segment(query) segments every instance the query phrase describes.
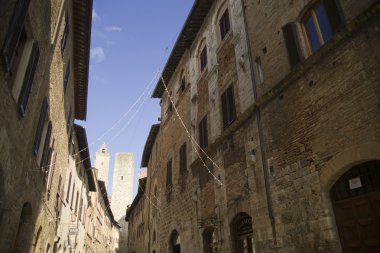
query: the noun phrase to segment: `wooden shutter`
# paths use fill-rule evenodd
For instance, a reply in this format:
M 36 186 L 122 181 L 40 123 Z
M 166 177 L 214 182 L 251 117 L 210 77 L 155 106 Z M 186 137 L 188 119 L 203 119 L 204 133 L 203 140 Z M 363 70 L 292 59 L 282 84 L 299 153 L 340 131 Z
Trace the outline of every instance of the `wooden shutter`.
M 199 124 L 199 143 L 201 148 L 203 149 L 207 147 L 208 143 L 207 125 L 207 116 L 205 116 L 201 121 Z
M 70 191 L 71 183 L 72 176 L 70 172 L 68 186 L 67 190 L 66 201 L 69 202 Z
M 15 54 L 22 32 L 30 0 L 18 0 L 15 5 L 14 11 L 12 17 L 8 26 L 8 30 L 5 39 L 2 50 L 2 58 L 6 73 L 10 73 Z
M 225 128 L 228 124 L 228 111 L 227 102 L 228 104 L 227 94 L 228 93 L 224 92 L 221 97 L 222 103 L 222 109 L 223 125 Z
M 43 101 L 42 105 L 39 119 L 36 132 L 34 144 L 33 148 L 33 152 L 35 156 L 39 153 L 38 152 L 42 136 L 42 133 L 48 110 L 48 104 L 47 99 L 46 97 Z
M 26 111 L 26 107 L 28 102 L 29 97 L 33 81 L 39 58 L 40 54 L 38 43 L 35 41 L 33 45 L 32 51 L 25 74 L 22 87 L 18 101 L 18 104 L 19 110 L 22 116 L 24 116 Z
M 167 164 L 167 186 L 172 186 L 172 160 L 170 160 Z
M 181 174 L 185 172 L 187 168 L 186 167 L 187 162 L 186 155 L 186 143 L 185 143 L 181 146 L 180 151 L 180 172 Z
M 288 53 L 289 60 L 292 67 L 294 67 L 301 62 L 301 53 L 298 41 L 297 34 L 296 24 L 294 23 L 289 23 L 282 28 Z
M 69 16 L 68 11 L 66 11 L 65 18 L 65 26 L 63 35 L 61 41 L 61 53 L 63 56 L 64 50 L 66 45 L 69 32 L 69 27 L 70 29 L 69 22 Z
M 227 90 L 228 97 L 227 95 L 228 101 L 228 112 L 229 118 L 228 116 L 229 122 L 230 125 L 235 119 L 236 113 L 235 107 L 234 100 L 233 86 L 231 85 Z
M 51 136 L 52 128 L 52 124 L 53 123 L 49 122 L 48 127 L 46 134 L 45 141 L 43 149 L 43 151 L 41 159 L 41 164 L 40 162 L 41 168 L 45 176 L 48 171 L 48 160 L 50 145 Z
M 70 70 L 71 72 L 70 66 L 70 62 L 68 62 L 66 68 L 66 70 L 64 80 L 64 94 L 66 91 L 69 80 L 70 76 Z
M 330 22 L 331 28 L 333 32 L 335 32 L 339 30 L 342 27 L 343 23 L 343 17 L 340 6 L 338 2 L 338 0 L 324 0 L 323 2 L 326 9 L 327 15 Z

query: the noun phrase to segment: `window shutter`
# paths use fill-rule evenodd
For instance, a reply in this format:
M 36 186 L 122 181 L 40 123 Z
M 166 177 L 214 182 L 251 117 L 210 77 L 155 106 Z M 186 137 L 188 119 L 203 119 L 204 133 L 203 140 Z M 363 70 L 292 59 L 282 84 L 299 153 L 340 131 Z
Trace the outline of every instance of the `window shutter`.
M 26 108 L 31 90 L 32 85 L 40 54 L 39 48 L 37 42 L 34 42 L 27 69 L 26 70 L 23 82 L 23 84 L 18 101 L 19 110 L 22 116 L 24 116 L 26 112 Z
M 48 171 L 48 160 L 50 145 L 51 136 L 52 128 L 52 124 L 53 123 L 49 122 L 44 145 L 43 152 L 41 159 L 41 168 L 45 176 L 47 176 L 46 175 Z
M 71 68 L 70 70 L 70 62 L 68 62 L 66 68 L 66 70 L 64 80 L 64 94 L 66 91 L 69 80 Z
M 208 138 L 207 123 L 207 118 L 205 115 L 203 122 L 203 137 L 204 137 L 203 142 L 204 146 L 203 144 L 203 148 L 206 148 L 208 145 Z
M 332 30 L 334 32 L 338 31 L 342 26 L 343 22 L 343 16 L 341 11 L 340 10 L 340 6 L 338 2 L 338 0 L 324 0 L 323 2 L 326 9 L 327 15 L 329 19 Z
M 233 122 L 235 119 L 235 110 L 234 99 L 233 88 L 234 87 L 230 86 L 227 91 L 228 97 L 227 95 L 228 101 L 228 112 L 229 116 L 228 118 L 229 124 Z
M 65 48 L 69 32 L 69 27 L 70 29 L 69 22 L 69 16 L 68 11 L 66 11 L 65 18 L 65 26 L 63 35 L 61 41 L 61 54 L 63 55 Z
M 43 101 L 42 105 L 39 119 L 36 132 L 33 150 L 34 155 L 37 155 L 38 153 L 39 148 L 41 140 L 44 123 L 46 119 L 48 108 L 48 103 L 46 97 Z
M 296 24 L 294 23 L 289 23 L 282 28 L 288 53 L 289 60 L 292 67 L 294 67 L 301 62 L 301 55 L 300 48 L 298 43 L 297 34 Z
M 2 52 L 2 58 L 6 73 L 10 73 L 11 68 L 15 54 L 16 49 L 18 45 L 19 40 L 21 36 L 26 16 L 30 0 L 17 0 L 12 17 L 10 21 L 6 37 L 3 45 Z
M 222 105 L 223 121 L 223 126 L 226 127 L 228 123 L 228 113 L 227 113 L 228 111 L 227 102 L 228 104 L 227 95 L 225 91 L 222 95 L 221 99 L 222 101 Z

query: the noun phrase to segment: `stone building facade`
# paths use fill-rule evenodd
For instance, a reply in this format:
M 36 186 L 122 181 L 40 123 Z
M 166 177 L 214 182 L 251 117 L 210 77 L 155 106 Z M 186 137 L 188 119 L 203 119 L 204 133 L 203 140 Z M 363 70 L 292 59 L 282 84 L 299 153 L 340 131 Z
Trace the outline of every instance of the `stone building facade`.
M 60 1 L 24 0 L 2 1 L 0 16 L 0 59 L 0 94 L 1 100 L 0 115 L 2 119 L 0 129 L 0 252 L 34 252 L 85 252 L 87 207 L 90 203 L 88 197 L 91 191 L 97 190 L 90 159 L 85 129 L 74 123 L 74 120 L 86 120 L 90 40 L 92 9 L 92 0 L 64 0 Z
M 216 1 L 198 0 L 194 5 L 170 56 L 152 97 L 161 99 L 161 123 L 152 127 L 145 146 L 141 166 L 148 168 L 146 187 L 137 202 L 145 195 L 147 215 L 139 222 L 145 224 L 141 232 L 147 239 L 135 239 L 128 252 L 378 252 L 380 248 L 378 201 L 380 192 L 380 128 L 379 43 L 380 1 L 329 1 L 325 0 L 295 1 Z
M 121 227 L 119 235 L 119 245 L 118 252 L 126 252 L 127 248 L 128 225 L 125 220 L 125 211 L 128 205 L 132 203 L 133 186 L 134 172 L 134 159 L 132 153 L 116 153 L 115 157 L 115 161 L 113 175 L 112 187 L 111 208 L 114 215 L 115 219 Z

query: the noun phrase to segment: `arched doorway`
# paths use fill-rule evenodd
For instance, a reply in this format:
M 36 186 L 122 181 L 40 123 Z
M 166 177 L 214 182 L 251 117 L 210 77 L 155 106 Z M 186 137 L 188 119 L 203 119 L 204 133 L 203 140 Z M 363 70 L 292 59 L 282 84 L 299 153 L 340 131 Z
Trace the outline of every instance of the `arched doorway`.
M 180 241 L 180 237 L 177 231 L 175 230 L 174 230 L 171 235 L 170 240 L 170 253 L 179 253 L 181 252 Z
M 204 253 L 218 253 L 218 240 L 216 236 L 214 228 L 211 227 L 206 229 L 205 230 L 203 233 L 203 243 Z
M 19 224 L 14 244 L 13 251 L 14 253 L 19 252 L 27 252 L 27 242 L 26 238 L 30 235 L 31 231 L 30 231 L 32 215 L 32 207 L 29 203 L 25 203 L 23 206 L 21 213 Z
M 371 161 L 362 163 L 353 167 L 340 177 L 331 189 L 330 194 L 343 252 L 362 252 L 371 253 L 380 252 L 380 161 Z
M 252 219 L 248 214 L 244 213 L 239 213 L 235 218 L 231 225 L 232 232 L 233 236 L 233 246 L 235 250 L 234 252 L 239 253 L 254 253 L 253 234 L 252 223 Z

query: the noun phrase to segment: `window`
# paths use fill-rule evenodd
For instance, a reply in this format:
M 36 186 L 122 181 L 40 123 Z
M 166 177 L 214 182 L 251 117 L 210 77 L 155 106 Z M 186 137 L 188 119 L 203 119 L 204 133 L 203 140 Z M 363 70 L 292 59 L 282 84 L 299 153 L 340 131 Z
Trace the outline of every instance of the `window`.
M 205 45 L 201 52 L 200 57 L 200 67 L 202 73 L 204 69 L 205 69 L 207 65 L 207 48 Z
M 186 79 L 184 73 L 184 71 L 182 71 L 180 83 L 178 92 L 180 93 L 178 94 L 182 94 L 184 91 L 186 87 Z
M 187 152 L 186 147 L 186 142 L 180 147 L 179 154 L 179 162 L 180 174 L 182 174 L 186 172 L 187 170 L 187 165 L 186 150 Z
M 334 33 L 338 31 L 342 24 L 342 18 L 340 14 L 338 5 L 336 0 L 325 0 L 319 2 L 311 7 L 304 17 L 302 22 L 308 39 L 310 51 L 313 52 L 317 51 L 320 47 L 331 39 Z
M 57 191 L 55 207 L 57 214 L 58 217 L 61 211 L 61 195 L 62 197 L 61 192 L 61 190 L 62 178 L 60 174 L 59 179 Z
M 64 88 L 64 93 L 66 93 L 67 86 L 69 81 L 70 75 L 70 61 L 69 61 L 66 66 L 66 68 L 64 80 L 63 84 Z
M 33 152 L 35 156 L 37 156 L 41 141 L 42 137 L 43 130 L 47 116 L 48 110 L 48 104 L 47 99 L 46 97 L 43 101 L 42 105 L 39 119 L 35 136 L 34 144 L 33 148 Z
M 202 149 L 206 148 L 208 145 L 208 139 L 207 122 L 207 116 L 206 116 L 200 121 L 199 126 L 199 144 Z
M 9 80 L 13 96 L 17 102 L 20 115 L 25 116 L 27 104 L 28 102 L 30 93 L 40 54 L 38 43 L 28 38 L 28 34 L 25 28 L 25 22 L 30 0 L 18 0 L 15 5 L 13 14 L 9 24 L 7 32 L 1 52 L 1 56 L 5 70 L 5 72 L 9 74 L 10 78 Z
M 72 176 L 70 172 L 68 186 L 67 191 L 66 202 L 69 202 L 70 190 Z
M 9 24 L 8 23 L 8 28 L 7 32 L 1 52 L 1 56 L 6 73 L 10 73 L 14 62 L 17 51 L 20 47 L 20 41 L 22 45 L 23 40 L 24 24 L 26 17 L 30 0 L 18 0 L 15 5 L 13 14 Z
M 229 13 L 227 8 L 221 17 L 219 21 L 219 25 L 220 29 L 221 39 L 223 40 L 230 30 L 230 26 Z
M 77 190 L 75 205 L 75 210 L 74 208 L 75 212 L 78 212 L 78 205 L 79 193 Z
M 169 160 L 167 163 L 167 178 L 166 185 L 167 187 L 171 187 L 172 185 L 172 160 Z
M 51 158 L 51 139 L 52 127 L 52 123 L 49 121 L 44 144 L 43 151 L 40 163 L 41 168 L 44 174 L 46 181 L 47 179 L 49 163 L 49 159 Z
M 67 41 L 67 40 L 69 33 L 69 15 L 68 11 L 66 11 L 65 18 L 65 26 L 63 35 L 61 41 L 61 53 L 63 56 L 65 48 Z
M 230 125 L 236 118 L 236 112 L 235 107 L 233 90 L 233 86 L 232 85 L 222 94 L 221 98 L 222 102 L 223 122 L 223 126 L 226 127 Z
M 50 194 L 53 177 L 55 168 L 56 157 L 57 153 L 54 150 L 55 139 L 53 138 L 50 150 L 48 161 L 49 162 L 47 170 L 45 174 L 45 180 L 47 180 L 47 185 L 48 195 L 48 199 L 50 196 Z

